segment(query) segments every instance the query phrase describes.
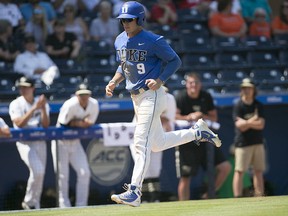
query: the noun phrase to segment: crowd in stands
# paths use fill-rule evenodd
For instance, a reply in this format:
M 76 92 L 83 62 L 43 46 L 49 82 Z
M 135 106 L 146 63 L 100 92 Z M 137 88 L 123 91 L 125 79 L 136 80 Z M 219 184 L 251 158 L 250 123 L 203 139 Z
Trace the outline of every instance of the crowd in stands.
M 17 66 L 20 53 L 27 52 L 24 42 L 27 35 L 35 38 L 37 52 L 45 52 L 58 67 L 60 72 L 60 77 L 70 68 L 73 76 L 78 75 L 84 80 L 89 73 L 104 73 L 108 76 L 114 73 L 115 59 L 113 45 L 114 39 L 122 29 L 116 18 L 119 9 L 126 0 L 54 0 L 50 1 L 32 0 L 17 1 L 13 0 L 0 0 L 0 71 L 10 78 L 9 74 L 22 75 L 24 69 Z M 279 6 L 279 14 L 273 14 L 268 0 L 157 0 L 141 1 L 146 6 L 147 14 L 147 28 L 166 37 L 182 58 L 184 54 L 192 52 L 199 45 L 207 47 L 214 38 L 229 38 L 228 42 L 237 41 L 243 42 L 249 36 L 260 38 L 260 42 L 267 41 L 276 44 L 275 39 L 281 37 L 281 45 L 287 45 L 288 37 L 288 0 L 283 0 Z M 287 50 L 281 46 L 281 55 L 277 52 L 277 58 L 287 59 Z M 190 37 L 191 44 L 195 36 L 197 41 L 190 49 L 183 40 Z M 207 49 L 204 55 L 204 60 L 209 57 L 211 49 Z M 88 60 L 87 56 L 96 58 L 92 62 Z M 31 71 L 31 75 L 38 74 L 37 70 Z M 283 67 L 281 73 L 285 76 Z M 186 44 L 182 48 L 179 44 Z M 87 67 L 92 65 L 92 69 Z

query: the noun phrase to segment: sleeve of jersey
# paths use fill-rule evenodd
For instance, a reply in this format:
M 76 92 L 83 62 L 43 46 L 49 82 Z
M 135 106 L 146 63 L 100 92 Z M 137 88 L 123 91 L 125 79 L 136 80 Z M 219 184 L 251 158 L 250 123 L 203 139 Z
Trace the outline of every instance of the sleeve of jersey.
M 95 102 L 93 112 L 91 112 L 90 119 L 91 121 L 95 123 L 98 117 L 99 113 L 99 103 L 97 102 Z
M 15 100 L 11 102 L 9 106 L 9 114 L 12 121 L 17 118 L 21 117 L 22 116 L 22 112 L 20 111 L 22 111 L 18 106 L 18 104 Z
M 69 107 L 70 106 L 66 106 L 68 105 L 64 103 L 60 110 L 58 118 L 58 122 L 62 125 L 64 126 L 69 124 L 68 123 L 72 120 L 71 115 L 72 113 Z
M 164 36 L 160 36 L 156 41 L 154 48 L 155 52 L 155 53 L 160 59 L 166 63 L 162 73 L 160 74 L 159 79 L 165 82 L 170 76 L 178 70 L 181 65 L 181 61 L 179 57 L 176 53 L 169 45 L 163 37 Z

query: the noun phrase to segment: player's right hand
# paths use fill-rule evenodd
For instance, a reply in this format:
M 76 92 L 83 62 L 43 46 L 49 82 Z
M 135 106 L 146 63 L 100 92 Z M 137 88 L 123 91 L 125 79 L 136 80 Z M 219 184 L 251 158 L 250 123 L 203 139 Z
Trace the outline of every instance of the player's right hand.
M 106 95 L 110 97 L 113 96 L 113 92 L 116 86 L 115 83 L 111 83 L 111 82 L 107 84 L 105 89 L 106 93 Z

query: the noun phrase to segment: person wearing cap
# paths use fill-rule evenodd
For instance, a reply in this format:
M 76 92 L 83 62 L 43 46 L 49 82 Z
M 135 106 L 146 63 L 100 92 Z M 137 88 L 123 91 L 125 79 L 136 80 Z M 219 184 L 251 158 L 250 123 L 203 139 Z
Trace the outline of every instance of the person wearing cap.
M 124 184 L 123 188 L 125 192 L 118 194 L 112 194 L 111 199 L 117 203 L 137 207 L 141 205 L 142 186 L 150 161 L 150 156 L 152 151 L 157 152 L 178 146 L 194 140 L 198 142 L 207 141 L 220 148 L 221 142 L 218 136 L 211 131 L 205 122 L 201 118 L 195 125 L 198 127 L 167 132 L 164 131 L 161 122 L 161 114 L 165 110 L 167 103 L 167 99 L 165 89 L 161 86 L 181 67 L 181 59 L 169 45 L 164 37 L 145 30 L 144 26 L 146 17 L 145 14 L 145 7 L 137 1 L 127 1 L 122 5 L 117 18 L 125 30 L 118 35 L 114 43 L 116 51 L 116 59 L 119 64 L 113 77 L 108 83 L 105 88 L 107 97 L 113 96 L 114 89 L 123 81 L 126 80 L 126 89 L 130 92 L 133 103 L 135 114 L 137 116 L 134 137 L 133 148 L 135 148 L 136 155 L 130 184 Z
M 34 80 L 30 79 L 26 77 L 21 77 L 16 83 L 16 85 L 19 89 L 21 95 L 11 102 L 9 106 L 9 114 L 11 119 L 13 123 L 14 128 L 19 129 L 23 128 L 27 129 L 32 128 L 46 128 L 50 125 L 49 106 L 46 99 L 45 95 L 34 96 Z M 16 145 L 21 158 L 27 166 L 30 172 L 29 177 L 27 184 L 26 193 L 21 206 L 25 209 L 40 209 L 40 200 L 42 192 L 44 176 L 46 167 L 46 141 L 42 140 L 38 140 L 36 141 L 17 141 Z
M 17 56 L 15 61 L 14 64 L 14 71 L 23 75 L 30 78 L 35 79 L 36 82 L 42 81 L 49 85 L 53 82 L 53 79 L 59 76 L 59 70 L 58 68 L 49 56 L 44 52 L 38 51 L 36 42 L 34 36 L 26 35 L 24 39 L 24 45 L 25 51 Z M 50 80 L 46 82 L 46 79 L 43 78 L 49 73 L 52 75 Z
M 235 150 L 235 165 L 233 181 L 233 189 L 234 197 L 239 197 L 243 196 L 243 174 L 252 166 L 253 170 L 253 174 L 254 196 L 264 196 L 264 184 L 263 173 L 265 170 L 265 153 L 263 131 L 265 124 L 264 111 L 262 103 L 256 99 L 257 91 L 254 82 L 248 78 L 244 78 L 240 86 L 240 100 L 233 106 L 233 118 L 235 125 L 235 136 L 234 140 Z
M 58 181 L 59 188 L 58 193 L 58 203 L 60 208 L 71 207 L 71 203 L 69 199 L 69 164 L 71 164 L 72 168 L 76 171 L 77 177 L 75 206 L 86 206 L 87 204 L 89 192 L 90 171 L 87 157 L 79 139 L 73 139 L 69 140 L 57 140 L 57 143 L 52 141 L 52 153 L 55 171 L 57 171 L 59 176 Z M 91 97 L 91 91 L 85 83 L 81 83 L 77 89 L 73 97 L 65 101 L 60 110 L 57 122 L 57 127 L 74 128 L 88 128 L 95 124 L 99 114 L 99 105 L 97 100 Z

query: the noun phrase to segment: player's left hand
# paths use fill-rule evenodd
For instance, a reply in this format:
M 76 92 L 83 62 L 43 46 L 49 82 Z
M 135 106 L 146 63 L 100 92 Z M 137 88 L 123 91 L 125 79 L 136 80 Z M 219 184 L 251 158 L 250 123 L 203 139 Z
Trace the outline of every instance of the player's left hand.
M 150 89 L 155 91 L 156 90 L 160 88 L 163 84 L 163 82 L 159 79 L 154 80 L 156 79 L 147 79 L 145 82 L 145 83 L 148 87 Z

